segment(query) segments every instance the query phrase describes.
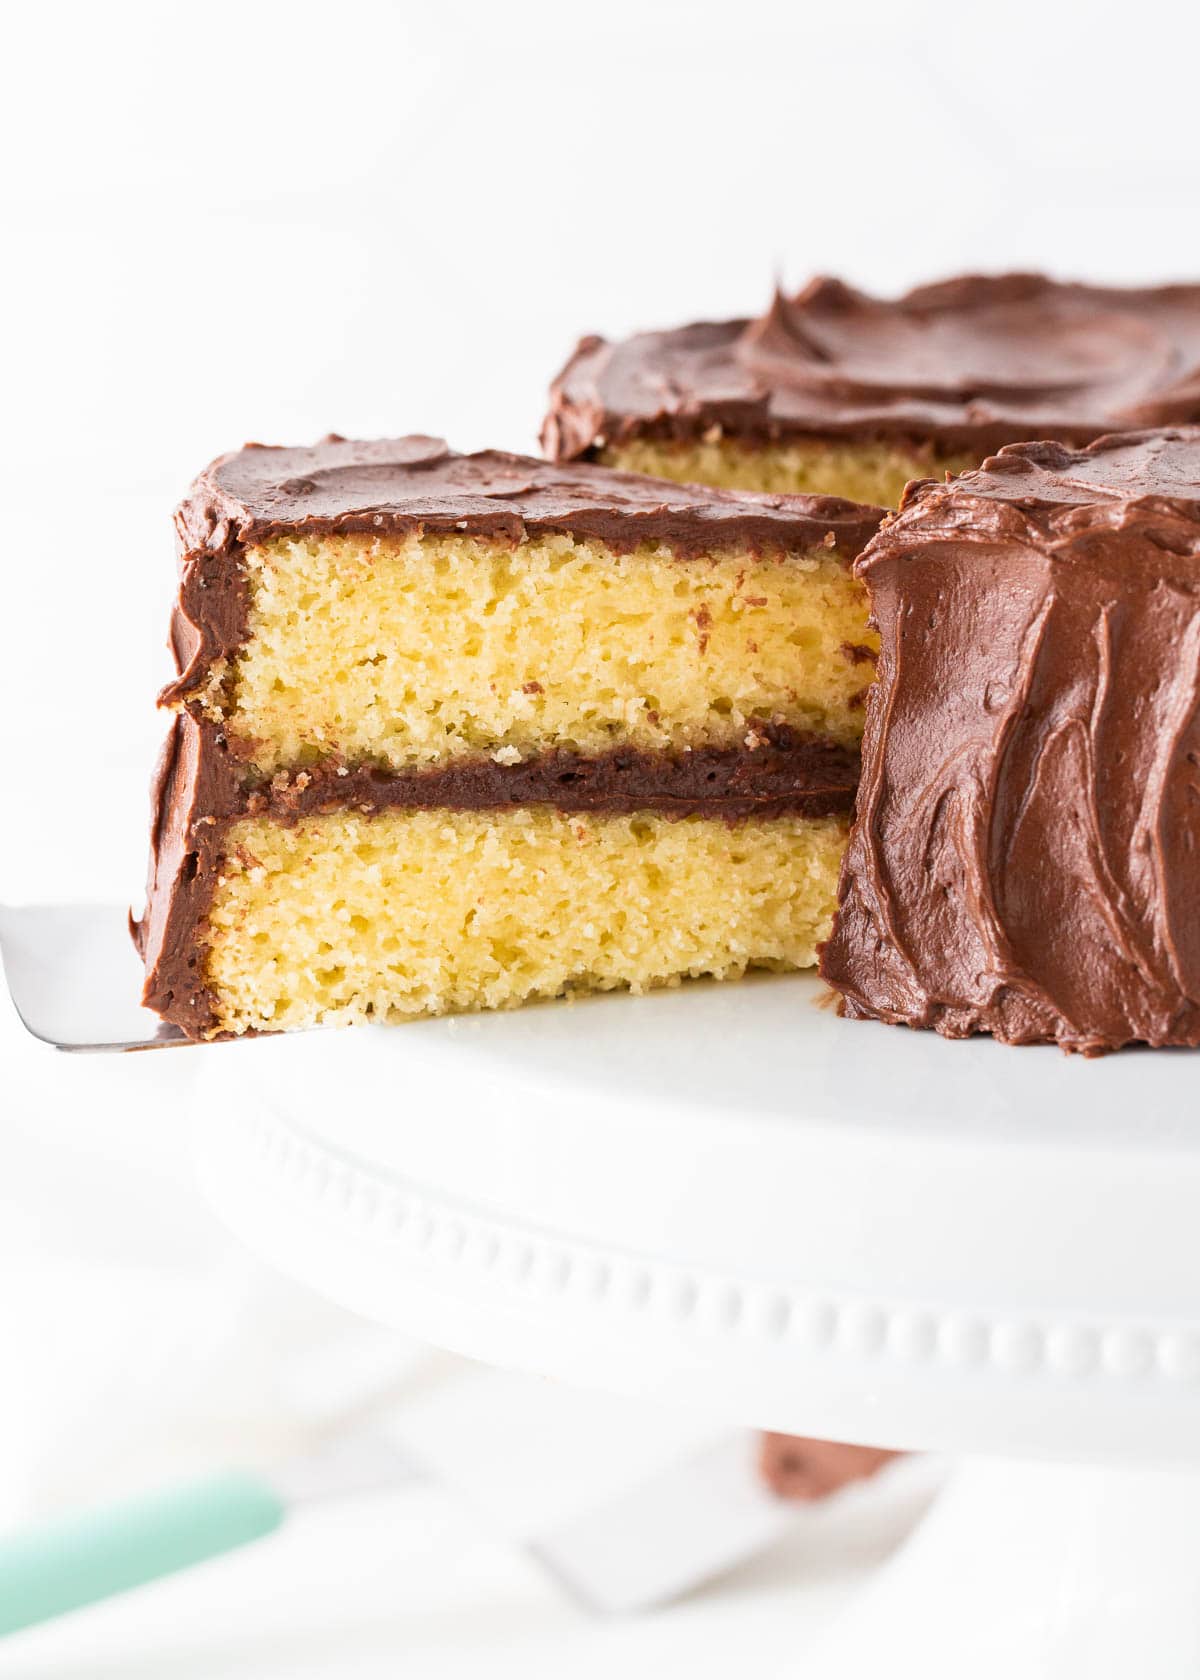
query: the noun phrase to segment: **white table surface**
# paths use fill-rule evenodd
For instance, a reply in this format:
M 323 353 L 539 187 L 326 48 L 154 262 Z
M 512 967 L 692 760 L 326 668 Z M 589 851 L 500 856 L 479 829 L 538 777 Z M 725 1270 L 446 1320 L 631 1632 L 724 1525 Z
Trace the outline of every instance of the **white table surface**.
M 804 1648 L 816 1639 L 882 1554 L 878 1541 L 864 1533 L 816 1556 L 804 1538 L 788 1542 L 688 1601 L 633 1620 L 594 1621 L 565 1601 L 529 1561 L 476 1531 L 447 1495 L 428 1490 L 406 1491 L 309 1514 L 260 1547 L 11 1640 L 0 1652 L 0 1674 L 75 1680 L 324 1680 L 393 1680 L 398 1673 L 420 1674 L 423 1680 L 458 1680 L 485 1674 L 492 1680 L 606 1680 L 614 1674 L 686 1674 L 702 1680 L 746 1671 L 767 1680 L 801 1671 Z

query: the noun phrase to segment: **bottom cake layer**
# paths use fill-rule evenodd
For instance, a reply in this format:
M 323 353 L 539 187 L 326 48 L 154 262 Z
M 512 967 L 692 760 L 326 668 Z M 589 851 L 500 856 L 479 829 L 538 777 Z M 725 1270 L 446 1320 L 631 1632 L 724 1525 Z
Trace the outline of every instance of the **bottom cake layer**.
M 264 817 L 243 818 L 229 827 L 202 936 L 204 972 L 217 1032 L 274 1031 L 512 1005 L 574 991 L 625 987 L 640 991 L 691 976 L 737 977 L 752 967 L 788 969 L 810 966 L 830 927 L 848 822 L 839 816 L 750 818 L 733 824 L 701 816 L 568 814 L 543 806 L 496 811 L 391 809 L 367 816 L 342 811 L 306 817 L 288 826 Z

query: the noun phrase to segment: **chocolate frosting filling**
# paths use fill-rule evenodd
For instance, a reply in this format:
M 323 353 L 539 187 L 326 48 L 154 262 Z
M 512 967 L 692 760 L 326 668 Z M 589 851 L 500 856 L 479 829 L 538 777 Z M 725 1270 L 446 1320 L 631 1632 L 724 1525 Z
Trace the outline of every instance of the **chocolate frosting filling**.
M 182 704 L 194 693 L 215 661 L 231 657 L 246 639 L 249 602 L 237 557 L 243 548 L 285 534 L 308 536 L 359 534 L 403 537 L 422 530 L 519 544 L 527 535 L 562 532 L 627 554 L 643 544 L 661 544 L 682 561 L 725 548 L 805 550 L 826 546 L 851 563 L 878 526 L 882 510 L 831 497 L 791 497 L 736 493 L 619 473 L 588 463 L 561 465 L 494 451 L 459 456 L 438 439 L 411 436 L 393 440 L 355 441 L 331 437 L 311 447 L 286 449 L 252 444 L 212 462 L 197 479 L 175 515 L 181 584 L 170 635 L 179 677 L 162 692 L 163 704 Z
M 882 640 L 877 682 L 868 700 L 858 809 L 842 873 L 835 930 L 822 955 L 822 974 L 842 993 L 847 1014 L 927 1027 L 955 1037 L 984 1030 L 1012 1044 L 1051 1040 L 1090 1054 L 1125 1044 L 1196 1045 L 1200 1038 L 1200 427 L 1111 437 L 1079 452 L 1050 442 L 1013 447 L 949 484 L 912 484 L 899 514 L 886 524 L 858 563 Z
M 501 809 L 540 803 L 568 813 L 657 813 L 679 819 L 694 815 L 730 821 L 791 815 L 817 817 L 850 813 L 858 771 L 858 755 L 822 738 L 804 736 L 786 726 L 760 725 L 751 747 L 698 749 L 670 756 L 618 748 L 597 758 L 557 751 L 510 766 L 475 757 L 408 774 L 328 763 L 257 782 L 217 727 L 184 713 L 176 717 L 152 786 L 152 848 L 145 917 L 131 927 L 147 968 L 144 1002 L 196 1038 L 211 1032 L 217 1018 L 204 980 L 198 935 L 215 889 L 229 827 L 242 816 L 264 816 L 288 825 L 309 816 L 344 810 L 368 815 L 399 808 Z
M 833 279 L 817 278 L 791 299 L 778 294 L 763 317 L 643 333 L 619 343 L 585 337 L 552 387 L 542 445 L 554 458 L 569 459 L 640 435 L 691 440 L 713 429 L 758 443 L 803 436 L 900 440 L 944 450 L 985 452 L 1032 437 L 1084 444 L 1120 428 L 1200 421 L 1200 284 L 1126 289 L 1062 283 L 1038 275 L 963 276 L 918 288 L 897 299 L 877 299 Z

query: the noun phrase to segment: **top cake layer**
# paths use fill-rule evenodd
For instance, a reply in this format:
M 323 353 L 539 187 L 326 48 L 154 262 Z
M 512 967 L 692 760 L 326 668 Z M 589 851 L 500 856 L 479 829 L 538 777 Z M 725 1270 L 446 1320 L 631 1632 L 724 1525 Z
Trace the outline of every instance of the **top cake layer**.
M 794 298 L 777 296 L 764 317 L 639 334 L 620 343 L 585 337 L 554 385 L 543 438 L 547 452 L 563 460 L 640 436 L 693 439 L 712 429 L 759 441 L 809 437 L 914 439 L 978 455 L 1024 439 L 1049 437 L 1080 445 L 1118 429 L 1200 421 L 1200 284 L 1124 289 L 1061 283 L 1036 275 L 966 276 L 916 289 L 895 300 L 874 298 L 833 279 L 818 278 Z
M 248 772 L 260 777 L 332 763 L 408 773 L 472 757 L 509 765 L 548 754 L 758 749 L 762 741 L 817 740 L 856 749 L 874 649 L 863 590 L 851 564 L 882 518 L 882 509 L 832 499 L 735 494 L 623 475 L 584 462 L 561 466 L 505 454 L 454 455 L 440 441 L 418 437 L 361 443 L 332 438 L 310 449 L 246 448 L 206 468 L 176 517 L 183 553 L 172 637 L 179 675 L 162 699 L 223 730 Z
M 454 536 L 515 545 L 531 537 L 560 534 L 599 542 L 614 553 L 629 554 L 650 543 L 683 558 L 742 548 L 753 553 L 823 549 L 849 563 L 877 528 L 881 510 L 830 497 L 786 497 L 739 494 L 621 474 L 587 463 L 555 464 L 495 451 L 460 456 L 436 438 L 412 436 L 393 440 L 355 441 L 331 437 L 309 448 L 250 446 L 218 458 L 202 472 L 176 514 L 181 580 L 171 635 L 180 676 L 162 695 L 168 705 L 186 700 L 216 661 L 233 655 L 246 639 L 250 608 L 246 577 L 231 560 L 276 538 Z

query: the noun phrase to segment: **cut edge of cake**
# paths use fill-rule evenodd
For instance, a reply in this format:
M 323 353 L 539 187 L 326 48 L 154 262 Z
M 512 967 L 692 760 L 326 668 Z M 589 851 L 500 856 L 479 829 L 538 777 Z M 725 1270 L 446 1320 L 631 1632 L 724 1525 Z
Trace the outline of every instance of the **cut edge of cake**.
M 195 1037 L 454 1008 L 494 1007 L 578 989 L 668 984 L 685 975 L 810 964 L 828 923 L 857 768 L 857 733 L 875 650 L 850 562 L 883 513 L 837 500 L 736 496 L 494 454 L 455 457 L 434 439 L 357 444 L 334 438 L 310 451 L 247 450 L 222 458 L 203 474 L 180 511 L 181 587 L 171 635 L 180 675 L 163 697 L 178 712 L 156 781 L 153 854 L 146 913 L 136 931 L 147 969 L 146 1002 Z M 627 729 L 589 737 L 566 709 L 558 729 L 525 735 L 497 728 L 453 750 L 389 754 L 351 732 L 379 678 L 321 716 L 314 711 L 361 657 L 372 668 L 423 659 L 438 626 L 481 716 L 495 703 L 497 659 L 482 656 L 491 619 L 510 654 L 558 577 L 569 576 L 581 542 L 601 598 L 573 661 L 604 651 L 605 626 L 625 622 L 609 595 L 654 578 L 675 619 L 657 674 L 702 672 L 723 635 L 729 672 L 766 663 L 772 634 L 800 677 L 821 610 L 834 616 L 833 663 L 808 660 L 816 687 L 835 671 L 848 698 L 842 732 L 812 725 L 789 701 L 716 710 L 721 727 L 682 738 Z M 331 623 L 336 631 L 308 687 L 301 729 L 271 735 L 244 699 L 251 686 L 242 662 L 259 626 L 277 666 L 257 687 L 296 686 L 286 653 L 307 654 Z M 509 663 L 506 718 L 537 716 L 548 684 Z M 540 671 L 558 638 L 571 644 L 563 599 L 545 619 Z M 420 572 L 424 611 L 394 624 L 387 615 Z M 278 612 L 255 615 L 265 552 L 279 557 L 271 587 Z M 324 555 L 336 610 L 328 611 L 304 566 Z M 506 620 L 524 553 L 542 569 Z M 495 905 L 523 896 L 532 946 Z M 818 584 L 808 625 L 782 584 Z M 485 612 L 470 612 L 470 579 L 494 579 Z M 652 639 L 662 628 L 643 602 L 634 617 Z M 697 587 L 723 592 L 727 611 L 692 595 Z M 395 694 L 383 693 L 381 711 L 396 720 Z M 556 680 L 569 691 L 572 659 Z

